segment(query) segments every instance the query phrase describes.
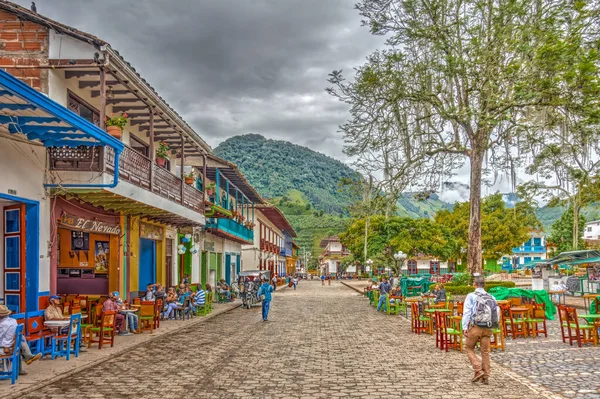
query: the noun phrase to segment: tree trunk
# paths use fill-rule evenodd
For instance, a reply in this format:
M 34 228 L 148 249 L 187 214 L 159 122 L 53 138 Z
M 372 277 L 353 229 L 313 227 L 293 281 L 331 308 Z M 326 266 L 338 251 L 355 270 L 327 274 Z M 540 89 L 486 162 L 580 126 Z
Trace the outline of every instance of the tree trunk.
M 468 241 L 467 266 L 470 273 L 482 273 L 482 254 L 481 231 L 481 189 L 482 169 L 484 152 L 478 150 L 474 147 L 471 153 L 470 160 L 470 215 Z
M 573 250 L 578 250 L 579 224 L 579 202 L 577 199 L 577 195 L 576 193 L 573 197 L 573 202 L 572 206 L 573 212 L 573 223 L 572 246 Z

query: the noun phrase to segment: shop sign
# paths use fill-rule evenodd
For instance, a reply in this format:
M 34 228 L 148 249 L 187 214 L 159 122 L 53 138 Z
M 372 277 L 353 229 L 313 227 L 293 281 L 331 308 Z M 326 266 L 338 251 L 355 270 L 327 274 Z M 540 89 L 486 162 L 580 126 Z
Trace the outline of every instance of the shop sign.
M 141 222 L 140 225 L 140 237 L 153 240 L 159 240 L 157 241 L 163 240 L 164 236 L 164 229 L 160 226 L 155 225 Z
M 214 242 L 206 241 L 204 243 L 204 249 L 205 251 L 214 252 Z
M 111 224 L 96 220 L 91 220 L 68 214 L 69 213 L 63 213 L 59 219 L 59 223 L 64 226 L 72 228 L 77 229 L 93 232 L 108 234 L 121 235 L 121 229 L 120 225 Z

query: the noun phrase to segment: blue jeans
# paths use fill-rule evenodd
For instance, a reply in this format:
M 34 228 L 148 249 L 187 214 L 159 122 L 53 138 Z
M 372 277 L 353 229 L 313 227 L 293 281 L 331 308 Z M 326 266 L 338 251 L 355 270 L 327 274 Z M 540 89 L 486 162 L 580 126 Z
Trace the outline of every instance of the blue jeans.
M 179 303 L 175 302 L 171 303 L 170 302 L 167 306 L 167 309 L 164 314 L 164 318 L 166 318 L 167 319 L 175 316 L 175 310 L 179 307 Z
M 133 330 L 138 330 L 138 316 L 132 313 L 128 313 L 127 315 L 128 321 L 128 326 L 130 331 Z
M 387 312 L 387 306 L 386 299 L 386 295 L 380 295 L 378 304 L 377 309 L 377 311 L 379 311 L 383 304 L 384 311 Z
M 270 307 L 270 301 L 263 301 L 262 304 L 262 314 L 263 320 L 267 320 Z
M 293 284 L 294 290 L 296 290 L 296 284 Z

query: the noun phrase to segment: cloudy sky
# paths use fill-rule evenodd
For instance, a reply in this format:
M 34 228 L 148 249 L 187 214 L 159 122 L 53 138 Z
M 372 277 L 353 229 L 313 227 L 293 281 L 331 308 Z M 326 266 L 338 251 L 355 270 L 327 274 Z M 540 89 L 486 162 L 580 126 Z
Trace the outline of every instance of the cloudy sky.
M 342 160 L 343 139 L 337 128 L 348 116 L 346 107 L 325 93 L 327 75 L 334 69 L 342 69 L 349 74 L 355 65 L 363 63 L 367 55 L 383 44 L 383 38 L 370 35 L 368 29 L 360 26 L 360 17 L 354 7 L 355 0 L 137 0 L 36 0 L 37 9 L 40 14 L 93 34 L 107 41 L 131 63 L 210 145 L 214 146 L 229 137 L 250 132 L 261 134 L 269 138 L 288 140 Z M 30 7 L 30 0 L 17 0 L 22 6 Z

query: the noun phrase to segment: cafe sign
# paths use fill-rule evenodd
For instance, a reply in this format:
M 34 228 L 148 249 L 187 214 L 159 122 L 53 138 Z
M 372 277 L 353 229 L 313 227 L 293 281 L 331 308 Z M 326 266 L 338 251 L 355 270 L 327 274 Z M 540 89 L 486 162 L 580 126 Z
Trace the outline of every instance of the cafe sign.
M 76 216 L 67 213 L 63 213 L 59 219 L 59 223 L 63 226 L 86 231 L 99 233 L 119 235 L 121 234 L 121 229 L 120 225 L 116 224 L 110 224 L 102 221 L 96 220 L 91 220 Z
M 164 239 L 164 229 L 160 226 L 155 225 L 141 222 L 140 225 L 140 237 L 142 238 L 160 241 Z
M 205 251 L 214 252 L 214 242 L 206 241 L 204 243 L 204 247 Z

